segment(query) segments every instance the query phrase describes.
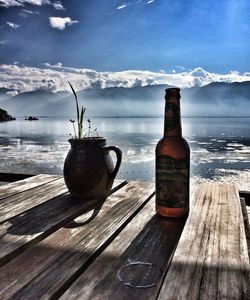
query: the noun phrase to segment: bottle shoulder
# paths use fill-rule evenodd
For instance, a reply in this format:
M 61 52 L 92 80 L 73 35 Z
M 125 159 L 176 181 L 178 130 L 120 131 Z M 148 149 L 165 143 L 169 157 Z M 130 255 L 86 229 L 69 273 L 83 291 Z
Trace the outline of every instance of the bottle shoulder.
M 157 145 L 172 145 L 176 144 L 185 146 L 189 148 L 189 146 L 187 140 L 182 136 L 167 136 L 162 138 L 158 141 Z
M 157 143 L 156 150 L 156 155 L 167 155 L 176 158 L 189 158 L 190 156 L 190 148 L 185 138 L 181 136 L 173 136 L 169 137 L 164 137 Z

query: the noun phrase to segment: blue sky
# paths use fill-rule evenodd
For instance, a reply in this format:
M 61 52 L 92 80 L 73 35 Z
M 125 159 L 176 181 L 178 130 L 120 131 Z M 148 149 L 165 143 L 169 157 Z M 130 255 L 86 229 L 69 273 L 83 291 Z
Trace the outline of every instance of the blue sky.
M 163 70 L 167 72 L 174 70 L 178 71 L 192 69 L 200 67 L 210 72 L 227 73 L 233 70 L 244 72 L 250 72 L 250 0 L 148 0 L 129 0 L 125 1 L 115 0 L 74 0 L 70 1 L 34 0 L 0 0 L 0 64 L 13 64 L 17 62 L 24 65 L 38 67 L 45 63 L 54 65 L 60 63 L 67 67 L 78 68 L 88 68 L 100 71 L 144 70 L 156 72 Z

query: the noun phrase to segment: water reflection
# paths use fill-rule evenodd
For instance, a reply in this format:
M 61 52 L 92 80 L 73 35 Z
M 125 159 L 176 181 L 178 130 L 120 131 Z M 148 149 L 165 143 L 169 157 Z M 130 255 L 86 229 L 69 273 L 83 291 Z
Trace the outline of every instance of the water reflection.
M 68 137 L 72 130 L 70 122 L 65 118 L 42 118 L 37 122 L 28 122 L 20 119 L 14 122 L 0 123 L 1 167 L 2 172 L 37 173 L 62 174 L 62 170 L 64 159 L 69 149 Z M 213 178 L 221 174 L 228 175 L 228 170 L 242 170 L 250 169 L 249 157 L 250 151 L 250 138 L 249 118 L 182 118 L 183 134 L 188 141 L 191 148 L 191 171 L 193 177 Z M 99 134 L 105 136 L 108 144 L 119 146 L 123 152 L 123 162 L 118 175 L 119 179 L 154 180 L 154 152 L 157 141 L 162 137 L 163 129 L 163 118 L 97 118 L 92 120 L 93 128 L 98 128 Z

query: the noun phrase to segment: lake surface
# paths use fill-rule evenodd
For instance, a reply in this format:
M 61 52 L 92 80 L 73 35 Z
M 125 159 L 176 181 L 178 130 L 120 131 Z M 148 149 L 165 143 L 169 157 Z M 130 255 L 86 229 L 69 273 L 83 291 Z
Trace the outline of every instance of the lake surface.
M 191 178 L 218 178 L 243 174 L 250 170 L 250 118 L 182 118 L 183 135 L 189 143 L 191 150 Z M 69 148 L 69 133 L 73 133 L 72 125 L 67 118 L 41 118 L 37 121 L 26 121 L 21 117 L 15 121 L 0 123 L 0 162 L 1 172 L 62 174 L 63 163 Z M 98 128 L 98 133 L 107 138 L 107 145 L 117 145 L 123 152 L 123 162 L 118 175 L 119 179 L 154 180 L 154 167 L 155 159 L 154 154 L 156 143 L 163 135 L 163 118 L 92 118 L 92 128 Z

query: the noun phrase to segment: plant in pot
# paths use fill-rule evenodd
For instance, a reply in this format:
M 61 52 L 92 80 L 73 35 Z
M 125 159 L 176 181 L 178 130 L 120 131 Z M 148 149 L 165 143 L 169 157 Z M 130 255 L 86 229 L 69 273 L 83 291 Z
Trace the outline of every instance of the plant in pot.
M 70 193 L 73 198 L 82 199 L 105 198 L 109 195 L 115 178 L 120 167 L 122 156 L 122 152 L 118 147 L 112 146 L 106 146 L 106 139 L 98 135 L 96 129 L 93 134 L 91 131 L 91 121 L 87 120 L 89 124 L 87 133 L 84 136 L 83 120 L 84 122 L 84 114 L 86 109 L 82 107 L 80 112 L 77 95 L 71 83 L 69 83 L 75 99 L 77 116 L 77 123 L 75 127 L 75 120 L 69 120 L 73 123 L 74 135 L 68 140 L 71 146 L 64 163 L 63 171 L 65 183 Z M 114 151 L 116 155 L 117 161 L 115 167 L 109 151 Z

